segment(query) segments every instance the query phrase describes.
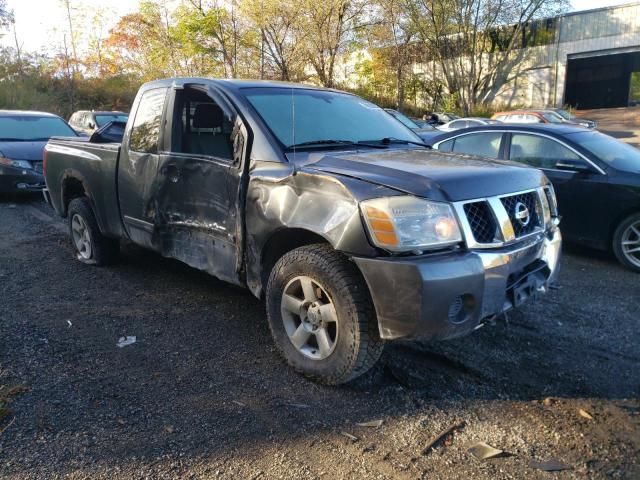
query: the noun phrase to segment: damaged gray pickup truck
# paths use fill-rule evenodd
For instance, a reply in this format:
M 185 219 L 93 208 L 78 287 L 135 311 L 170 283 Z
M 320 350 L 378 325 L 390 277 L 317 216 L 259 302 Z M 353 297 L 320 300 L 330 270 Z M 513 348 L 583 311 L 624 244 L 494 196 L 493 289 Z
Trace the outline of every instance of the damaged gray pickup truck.
M 404 338 L 445 339 L 463 335 L 547 288 L 557 273 L 561 241 L 553 189 L 541 171 L 510 163 L 431 151 L 414 133 L 378 107 L 352 94 L 294 84 L 190 78 L 156 81 L 143 85 L 136 98 L 127 124 L 110 123 L 87 140 L 54 138 L 45 149 L 46 197 L 60 215 L 66 217 L 78 260 L 96 266 L 114 261 L 123 238 L 248 289 L 265 300 L 268 320 L 277 349 L 294 369 L 317 381 L 333 385 L 348 381 L 367 371 L 378 360 L 385 340 Z

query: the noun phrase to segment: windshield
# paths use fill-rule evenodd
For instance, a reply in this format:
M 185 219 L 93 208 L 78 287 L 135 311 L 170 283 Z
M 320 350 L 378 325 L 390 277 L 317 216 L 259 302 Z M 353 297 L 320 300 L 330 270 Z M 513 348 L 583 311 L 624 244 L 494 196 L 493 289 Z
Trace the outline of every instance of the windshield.
M 592 153 L 598 158 L 613 167 L 617 169 L 629 172 L 640 172 L 640 150 L 607 135 L 598 132 L 588 131 L 572 134 L 570 138 Z
M 554 112 L 541 112 L 542 115 L 548 122 L 553 123 L 563 123 L 563 120 L 561 116 Z
M 408 117 L 401 113 L 395 110 L 387 110 L 388 114 L 389 113 L 395 118 L 409 128 L 413 129 L 420 128 L 415 122 Z
M 124 114 L 96 114 L 95 117 L 96 123 L 99 128 L 110 122 L 115 121 L 127 122 L 128 115 Z
M 566 110 L 562 109 L 558 109 L 554 111 L 554 112 L 566 120 L 572 120 L 574 117 L 571 113 Z
M 31 141 L 46 140 L 53 136 L 77 136 L 76 132 L 61 119 L 57 117 L 42 117 L 30 115 L 14 115 L 10 116 L 0 116 L 0 141 Z
M 245 96 L 280 142 L 286 148 L 302 144 L 341 142 L 364 142 L 390 138 L 415 142 L 422 141 L 413 132 L 376 105 L 353 95 L 330 91 L 295 88 L 252 88 L 243 90 Z

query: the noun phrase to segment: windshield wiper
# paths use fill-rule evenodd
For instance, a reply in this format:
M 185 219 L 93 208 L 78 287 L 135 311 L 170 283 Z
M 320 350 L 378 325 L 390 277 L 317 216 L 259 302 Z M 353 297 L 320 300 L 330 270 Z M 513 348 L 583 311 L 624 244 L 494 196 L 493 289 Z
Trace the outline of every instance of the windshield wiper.
M 366 142 L 360 141 L 356 142 L 349 140 L 327 139 L 321 139 L 323 140 L 318 140 L 303 142 L 287 146 L 286 149 L 288 150 L 292 150 L 296 148 L 313 147 L 331 146 L 338 145 L 343 145 L 347 146 L 351 145 L 360 146 L 366 146 L 374 148 L 387 148 L 386 146 L 377 144 L 370 144 Z
M 395 144 L 411 144 L 420 146 L 424 147 L 428 149 L 432 149 L 433 148 L 429 145 L 422 142 L 413 141 L 409 140 L 404 140 L 391 137 L 385 137 L 385 138 L 378 140 L 378 141 L 384 145 Z

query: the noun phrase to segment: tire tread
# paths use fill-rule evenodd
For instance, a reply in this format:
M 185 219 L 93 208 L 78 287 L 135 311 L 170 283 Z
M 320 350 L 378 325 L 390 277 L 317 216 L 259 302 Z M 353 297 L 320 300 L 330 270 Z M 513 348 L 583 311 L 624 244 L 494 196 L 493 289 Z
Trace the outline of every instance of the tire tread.
M 355 308 L 353 314 L 357 320 L 357 331 L 356 338 L 360 346 L 355 345 L 350 351 L 357 352 L 356 358 L 352 357 L 343 371 L 338 371 L 329 376 L 318 376 L 305 371 L 294 363 L 286 355 L 282 348 L 276 343 L 279 353 L 294 370 L 320 383 L 329 384 L 338 384 L 350 381 L 366 372 L 377 362 L 384 348 L 384 341 L 380 338 L 375 310 L 366 284 L 361 274 L 355 265 L 348 260 L 343 254 L 335 250 L 329 244 L 313 244 L 292 250 L 279 259 L 276 263 L 269 277 L 268 289 L 272 286 L 276 276 L 284 268 L 291 265 L 321 263 L 332 278 L 336 280 L 336 290 L 347 292 Z M 269 324 L 273 336 L 272 320 Z

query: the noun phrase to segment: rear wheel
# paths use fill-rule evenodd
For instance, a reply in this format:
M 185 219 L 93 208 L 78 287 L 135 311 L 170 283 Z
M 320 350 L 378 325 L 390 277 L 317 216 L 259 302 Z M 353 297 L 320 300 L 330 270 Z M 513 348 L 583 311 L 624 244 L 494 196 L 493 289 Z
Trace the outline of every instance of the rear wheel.
M 105 237 L 100 231 L 92 209 L 88 199 L 84 197 L 73 199 L 70 203 L 68 208 L 69 230 L 73 245 L 76 251 L 76 258 L 80 261 L 87 264 L 102 265 L 113 263 L 117 258 L 119 251 L 119 240 Z
M 613 249 L 616 256 L 623 265 L 637 272 L 640 272 L 640 213 L 628 216 L 617 228 L 614 234 L 613 243 Z
M 338 384 L 346 382 L 364 373 L 376 363 L 383 349 L 383 342 L 379 336 L 377 322 L 368 290 L 357 268 L 342 255 L 327 245 L 318 244 L 298 248 L 284 255 L 275 265 L 270 276 L 266 293 L 268 320 L 275 343 L 281 354 L 294 369 L 308 377 L 325 384 Z

